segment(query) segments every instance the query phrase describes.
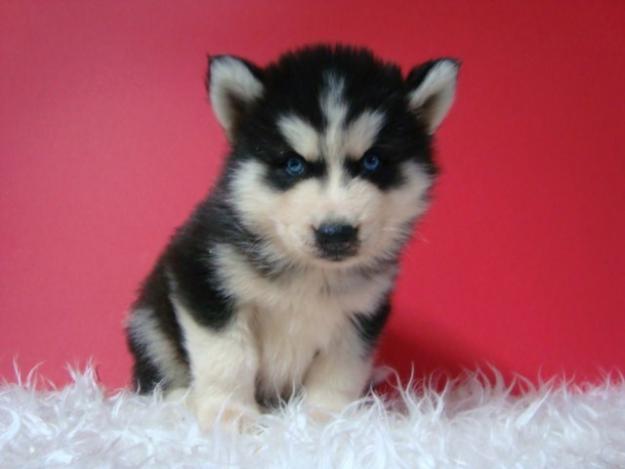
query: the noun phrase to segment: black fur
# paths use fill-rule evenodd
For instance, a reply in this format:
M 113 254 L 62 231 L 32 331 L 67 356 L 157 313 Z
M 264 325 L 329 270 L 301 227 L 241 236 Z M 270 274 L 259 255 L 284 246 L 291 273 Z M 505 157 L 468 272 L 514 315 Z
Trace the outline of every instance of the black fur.
M 373 350 L 390 315 L 391 309 L 390 299 L 387 297 L 383 303 L 379 306 L 374 314 L 365 314 L 357 313 L 352 317 L 352 321 L 359 333 L 362 339 L 367 345 L 367 353 L 369 353 Z
M 139 297 L 133 306 L 133 310 L 141 308 L 151 308 L 160 330 L 174 345 L 178 359 L 188 367 L 188 362 L 183 343 L 180 327 L 175 318 L 174 309 L 169 297 L 169 288 L 165 272 L 165 265 L 162 258 L 143 284 Z M 129 347 L 135 358 L 133 374 L 133 382 L 136 389 L 145 393 L 149 392 L 158 384 L 168 385 L 167 379 L 150 360 L 143 345 L 129 333 L 128 338 Z

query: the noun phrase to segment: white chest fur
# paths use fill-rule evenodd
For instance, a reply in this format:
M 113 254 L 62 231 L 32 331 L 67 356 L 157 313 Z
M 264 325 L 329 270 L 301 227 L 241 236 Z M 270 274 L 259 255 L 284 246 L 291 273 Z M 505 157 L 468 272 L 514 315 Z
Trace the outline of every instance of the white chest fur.
M 349 275 L 336 271 L 312 270 L 277 279 L 269 279 L 259 274 L 237 253 L 230 247 L 223 246 L 216 252 L 221 278 L 230 294 L 234 293 L 241 305 L 241 309 L 249 314 L 250 325 L 255 333 L 259 367 L 258 380 L 262 391 L 267 394 L 288 394 L 303 382 L 307 370 L 316 353 L 327 348 L 350 324 L 350 316 L 356 313 L 367 314 L 372 313 L 390 287 L 392 280 L 392 271 L 368 278 L 358 275 Z

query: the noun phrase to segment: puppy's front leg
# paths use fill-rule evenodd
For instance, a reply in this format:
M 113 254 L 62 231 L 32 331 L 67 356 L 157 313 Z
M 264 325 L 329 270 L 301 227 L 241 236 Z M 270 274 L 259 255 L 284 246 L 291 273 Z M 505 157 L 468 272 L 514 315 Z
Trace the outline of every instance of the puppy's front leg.
M 370 377 L 372 362 L 368 348 L 354 327 L 348 327 L 346 331 L 342 331 L 329 347 L 323 350 L 315 357 L 308 372 L 304 383 L 306 404 L 310 406 L 313 416 L 323 419 L 327 413 L 338 412 L 361 396 Z
M 202 429 L 209 430 L 215 423 L 218 418 L 220 422 L 242 426 L 254 420 L 259 412 L 255 399 L 255 382 L 258 366 L 258 356 L 253 335 L 250 326 L 249 311 L 242 309 L 237 311 L 232 319 L 223 329 L 215 330 L 198 323 L 190 312 L 179 301 L 174 301 L 177 317 L 183 332 L 185 345 L 189 358 L 191 374 L 191 391 L 189 397 L 189 403 L 195 414 Z

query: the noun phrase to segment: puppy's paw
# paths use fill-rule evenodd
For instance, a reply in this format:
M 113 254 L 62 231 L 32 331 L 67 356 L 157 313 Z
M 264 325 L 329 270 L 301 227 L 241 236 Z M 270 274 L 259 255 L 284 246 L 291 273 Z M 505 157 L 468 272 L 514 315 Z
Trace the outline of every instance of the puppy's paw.
M 203 432 L 207 432 L 218 427 L 224 428 L 230 431 L 245 433 L 251 432 L 255 428 L 260 412 L 256 406 L 233 402 L 226 399 L 208 398 L 192 399 L 191 400 L 191 408 L 197 419 L 199 425 Z
M 325 425 L 332 421 L 336 414 L 336 412 L 328 409 L 316 406 L 308 406 L 306 410 L 307 417 L 313 422 L 318 424 Z
M 307 414 L 310 419 L 317 423 L 324 424 L 328 423 L 336 417 L 336 415 L 340 413 L 351 403 L 352 399 L 344 395 L 337 393 L 311 393 L 305 400 Z
M 169 390 L 164 394 L 164 398 L 165 402 L 174 403 L 180 403 L 184 404 L 188 406 L 188 397 L 190 392 L 188 388 L 176 388 Z

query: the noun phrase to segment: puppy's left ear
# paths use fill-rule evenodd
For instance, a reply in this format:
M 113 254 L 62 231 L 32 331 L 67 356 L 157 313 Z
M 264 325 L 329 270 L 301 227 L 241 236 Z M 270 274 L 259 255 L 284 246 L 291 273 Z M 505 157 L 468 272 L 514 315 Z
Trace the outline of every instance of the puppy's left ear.
M 427 132 L 433 134 L 446 116 L 454 100 L 456 85 L 460 62 L 454 59 L 444 58 L 427 62 L 412 69 L 407 76 L 406 81 L 408 88 L 408 101 L 410 109 L 415 112 L 424 125 Z
M 220 55 L 209 58 L 209 68 L 206 82 L 213 110 L 218 120 L 227 133 L 228 138 L 232 139 L 241 120 L 254 102 L 263 95 L 262 69 L 247 61 L 230 55 Z

